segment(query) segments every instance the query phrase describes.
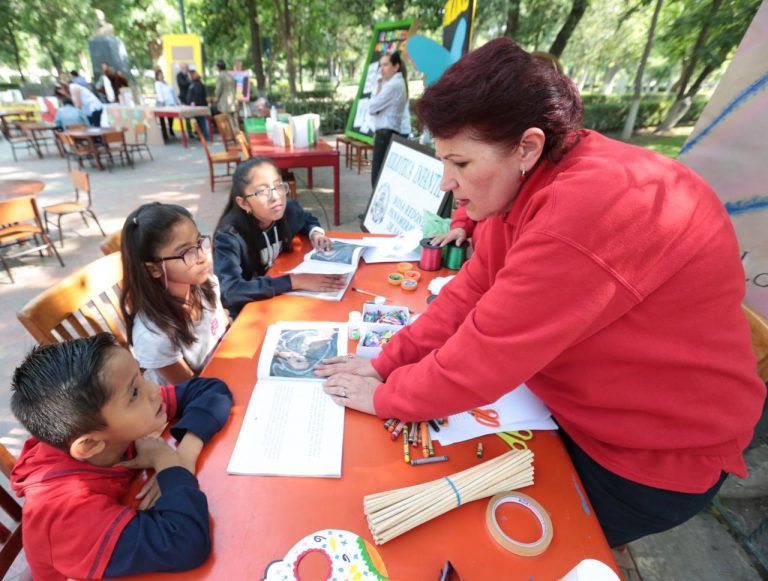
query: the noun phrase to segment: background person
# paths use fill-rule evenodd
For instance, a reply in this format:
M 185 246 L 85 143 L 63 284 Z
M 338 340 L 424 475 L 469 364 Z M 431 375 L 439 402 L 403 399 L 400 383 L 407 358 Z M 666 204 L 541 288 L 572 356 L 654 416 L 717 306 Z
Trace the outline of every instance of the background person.
M 215 91 L 215 104 L 218 111 L 225 114 L 229 117 L 232 130 L 236 133 L 239 127 L 236 118 L 237 101 L 236 98 L 236 80 L 226 69 L 226 65 L 223 60 L 219 60 L 216 64 L 218 72 Z
M 72 101 L 69 97 L 64 97 L 62 101 L 62 106 L 57 110 L 54 122 L 59 129 L 65 130 L 71 125 L 82 125 L 87 126 L 89 121 L 81 110 L 75 107 Z
M 100 127 L 101 118 L 103 107 L 102 103 L 95 94 L 88 89 L 76 83 L 70 83 L 68 87 L 69 95 L 75 107 L 79 108 L 88 120 L 91 126 L 96 127 Z
M 195 70 L 191 70 L 190 75 L 191 81 L 187 95 L 188 99 L 188 105 L 193 106 L 198 106 L 207 107 L 208 105 L 206 90 L 204 85 L 201 80 L 199 73 Z M 209 142 L 208 116 L 195 116 L 197 126 L 197 130 L 202 133 L 205 140 Z
M 408 93 L 405 68 L 398 51 L 390 54 L 383 54 L 379 60 L 380 77 L 377 82 L 377 87 L 369 102 L 368 111 L 373 117 L 375 133 L 374 138 L 371 181 L 374 188 L 380 172 L 386 151 L 393 134 L 398 134 L 407 138 L 410 131 L 403 132 L 404 127 L 403 116 L 408 107 Z M 411 120 L 408 116 L 408 127 Z
M 406 421 L 440 417 L 488 404 L 523 382 L 546 403 L 560 426 L 563 439 L 611 547 L 676 526 L 698 513 L 714 496 L 728 473 L 746 476 L 743 454 L 762 410 L 766 389 L 757 374 L 748 325 L 741 305 L 746 285 L 732 222 L 716 194 L 697 174 L 675 160 L 580 129 L 583 107 L 575 85 L 553 67 L 535 59 L 508 38 L 500 38 L 466 55 L 426 91 L 416 110 L 435 138 L 436 151 L 444 166 L 441 190 L 451 190 L 470 219 L 482 222 L 475 232 L 475 254 L 414 323 L 397 334 L 374 361 L 332 359 L 316 373 L 331 376 L 324 388 L 341 405 Z
M 179 101 L 172 86 L 165 81 L 163 72 L 159 69 L 155 71 L 155 81 L 156 105 L 160 107 L 165 106 L 171 106 L 178 105 Z M 167 142 L 168 136 L 175 137 L 173 129 L 173 119 L 160 117 L 159 120 L 164 141 Z

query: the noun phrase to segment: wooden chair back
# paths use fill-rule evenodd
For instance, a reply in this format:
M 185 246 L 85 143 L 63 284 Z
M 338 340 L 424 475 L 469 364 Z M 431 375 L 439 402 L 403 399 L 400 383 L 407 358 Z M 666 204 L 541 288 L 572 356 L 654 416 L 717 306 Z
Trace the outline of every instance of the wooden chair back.
M 108 255 L 114 253 L 119 253 L 121 250 L 121 242 L 122 230 L 118 230 L 108 236 L 101 244 L 100 249 L 104 255 Z
M 4 487 L 0 487 L 0 509 L 8 516 L 0 521 L 0 578 L 4 578 L 11 566 L 22 549 L 22 530 L 21 526 L 22 512 L 21 506 L 18 502 Z M 11 453 L 0 443 L 0 469 L 8 478 L 16 460 Z
M 70 174 L 76 196 L 76 201 L 79 201 L 81 192 L 85 193 L 87 197 L 87 207 L 91 207 L 92 197 L 90 183 L 90 177 L 88 173 L 77 170 L 72 170 Z
M 43 227 L 34 197 L 30 196 L 18 196 L 20 197 L 11 198 L 0 201 L 0 225 L 12 225 L 25 222 L 35 222 L 41 230 Z M 0 227 L 0 233 L 7 229 Z M 14 226 L 9 226 L 6 228 L 11 228 Z
M 217 129 L 222 138 L 226 149 L 229 143 L 236 145 L 237 144 L 234 132 L 230 122 L 229 116 L 220 112 L 219 114 L 212 116 Z
M 40 294 L 25 305 L 17 314 L 17 318 L 27 330 L 39 343 L 54 344 L 79 337 L 87 337 L 102 332 L 112 332 L 123 346 L 127 344 L 125 324 L 119 305 L 119 290 L 122 283 L 122 266 L 120 253 L 112 253 L 87 265 Z
M 742 305 L 748 321 L 751 333 L 753 350 L 757 359 L 758 374 L 762 380 L 768 382 L 768 320 L 759 313 L 747 305 Z
M 205 153 L 210 165 L 212 163 L 212 159 L 210 151 L 206 140 L 202 134 L 202 132 L 198 132 L 198 136 L 201 143 L 205 152 Z
M 242 131 L 238 131 L 237 136 L 237 140 L 240 146 L 242 152 L 244 160 L 247 160 L 252 158 L 250 147 L 249 143 L 246 136 Z

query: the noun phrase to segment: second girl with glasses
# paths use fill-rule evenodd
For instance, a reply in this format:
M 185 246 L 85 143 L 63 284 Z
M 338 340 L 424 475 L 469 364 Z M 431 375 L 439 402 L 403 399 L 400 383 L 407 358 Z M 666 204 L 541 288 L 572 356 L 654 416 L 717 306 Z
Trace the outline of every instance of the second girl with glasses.
M 298 202 L 286 199 L 290 187 L 281 181 L 279 168 L 268 158 L 254 158 L 239 165 L 234 173 L 230 197 L 217 226 L 214 238 L 214 260 L 215 270 L 221 285 L 222 302 L 234 318 L 247 302 L 264 299 L 293 290 L 335 291 L 344 286 L 344 279 L 342 275 L 292 273 L 277 277 L 266 276 L 266 272 L 281 252 L 291 251 L 292 238 L 299 233 L 308 236 L 315 249 L 330 250 L 333 243 L 326 236 L 316 217 L 304 210 Z
M 228 325 L 228 317 L 220 302 L 218 282 L 213 274 L 210 257 L 211 245 L 210 237 L 201 235 L 188 210 L 175 204 L 150 203 L 143 205 L 129 215 L 122 230 L 121 252 L 123 267 L 123 285 L 120 304 L 126 323 L 128 338 L 140 366 L 146 369 L 145 375 L 158 384 L 180 383 L 196 375 L 203 367 Z

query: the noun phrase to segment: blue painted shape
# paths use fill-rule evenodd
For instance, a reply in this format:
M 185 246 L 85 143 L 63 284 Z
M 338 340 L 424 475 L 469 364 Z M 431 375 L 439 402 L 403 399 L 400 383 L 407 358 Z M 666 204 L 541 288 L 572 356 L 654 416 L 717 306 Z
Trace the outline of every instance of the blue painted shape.
M 429 86 L 435 83 L 449 67 L 461 58 L 461 53 L 467 33 L 466 18 L 462 17 L 458 24 L 450 50 L 430 39 L 420 35 L 415 35 L 409 38 L 407 42 L 408 54 L 418 70 L 426 76 L 426 85 Z
M 768 196 L 756 196 L 749 199 L 740 200 L 733 202 L 726 202 L 724 205 L 729 215 L 733 216 L 736 215 L 745 214 L 757 211 L 768 209 Z
M 574 475 L 572 475 L 573 484 L 582 502 L 582 507 L 587 515 L 590 516 L 591 512 L 587 501 L 585 496 L 580 487 Z
M 722 123 L 726 118 L 745 102 L 750 99 L 768 86 L 768 72 L 739 93 L 697 136 L 685 144 L 678 155 L 678 157 L 689 152 L 718 125 Z

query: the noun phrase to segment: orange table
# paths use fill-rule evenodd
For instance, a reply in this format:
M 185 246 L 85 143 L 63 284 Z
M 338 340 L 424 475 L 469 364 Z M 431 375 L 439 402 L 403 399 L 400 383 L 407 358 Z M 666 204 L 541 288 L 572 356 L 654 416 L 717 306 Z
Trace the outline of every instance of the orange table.
M 308 188 L 313 189 L 313 179 L 312 168 L 329 166 L 333 168 L 334 202 L 333 218 L 335 227 L 340 224 L 340 186 L 339 151 L 320 139 L 315 146 L 307 148 L 285 147 L 277 146 L 264 134 L 250 133 L 249 140 L 252 155 L 271 158 L 281 169 L 307 168 L 308 174 Z
M 281 559 L 295 543 L 307 535 L 326 528 L 345 529 L 371 541 L 362 508 L 364 495 L 433 480 L 477 464 L 475 440 L 443 448 L 436 442 L 436 454 L 449 454 L 449 462 L 412 467 L 403 462 L 401 442 L 392 443 L 379 418 L 353 411 L 346 411 L 342 479 L 273 477 L 228 475 L 226 471 L 256 379 L 258 355 L 267 325 L 278 320 L 313 320 L 346 321 L 349 310 L 361 310 L 368 297 L 350 290 L 339 303 L 287 296 L 251 303 L 242 311 L 203 374 L 223 378 L 233 391 L 235 405 L 229 423 L 205 448 L 198 463 L 199 481 L 208 498 L 212 522 L 213 554 L 203 566 L 180 575 L 185 580 L 259 579 L 270 562 Z M 433 520 L 377 548 L 392 580 L 436 580 L 444 561 L 449 558 L 464 581 L 498 579 L 557 580 L 584 558 L 596 558 L 616 568 L 615 561 L 557 432 L 537 432 L 530 445 L 534 453 L 535 484 L 521 491 L 537 499 L 552 516 L 554 538 L 549 548 L 539 557 L 521 557 L 508 552 L 495 543 L 485 526 L 486 500 L 470 503 Z M 386 275 L 393 270 L 393 264 L 361 265 L 351 285 L 386 296 L 391 304 L 406 305 L 418 313 L 426 309 L 427 284 L 433 277 L 449 275 L 453 271 L 424 272 L 417 292 L 409 294 L 387 284 Z M 294 266 L 309 247 L 295 242 L 296 253 L 281 256 L 276 265 L 277 272 Z M 485 460 L 509 449 L 494 435 L 479 438 L 485 445 Z M 147 579 L 177 579 L 176 575 L 143 575 Z

